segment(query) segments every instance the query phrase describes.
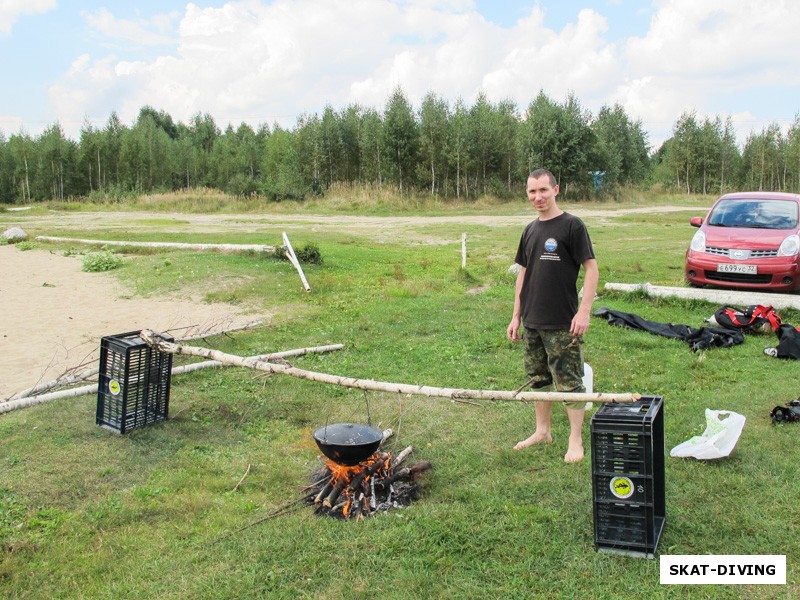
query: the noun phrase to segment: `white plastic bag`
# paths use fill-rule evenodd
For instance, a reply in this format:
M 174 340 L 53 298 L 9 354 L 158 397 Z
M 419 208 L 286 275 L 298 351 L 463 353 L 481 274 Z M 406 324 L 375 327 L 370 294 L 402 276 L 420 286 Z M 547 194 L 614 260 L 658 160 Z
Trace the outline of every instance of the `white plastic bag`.
M 585 388 L 585 393 L 593 393 L 593 369 L 589 364 L 584 362 L 583 366 L 584 368 L 584 375 L 582 379 L 582 382 Z M 593 409 L 595 404 L 594 402 L 587 402 L 585 408 L 586 411 Z
M 670 450 L 670 457 L 691 457 L 704 460 L 723 458 L 729 456 L 733 450 L 739 438 L 745 423 L 746 419 L 743 415 L 730 411 L 705 409 L 707 427 L 702 435 L 693 437 Z M 728 416 L 721 420 L 720 416 Z

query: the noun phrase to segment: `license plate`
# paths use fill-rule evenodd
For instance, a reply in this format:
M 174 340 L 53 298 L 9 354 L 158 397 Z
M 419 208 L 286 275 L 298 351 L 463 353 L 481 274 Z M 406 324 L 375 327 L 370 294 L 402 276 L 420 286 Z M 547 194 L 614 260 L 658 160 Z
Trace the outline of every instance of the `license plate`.
M 755 265 L 733 264 L 718 264 L 717 268 L 717 272 L 729 273 L 752 274 L 757 274 L 757 268 Z

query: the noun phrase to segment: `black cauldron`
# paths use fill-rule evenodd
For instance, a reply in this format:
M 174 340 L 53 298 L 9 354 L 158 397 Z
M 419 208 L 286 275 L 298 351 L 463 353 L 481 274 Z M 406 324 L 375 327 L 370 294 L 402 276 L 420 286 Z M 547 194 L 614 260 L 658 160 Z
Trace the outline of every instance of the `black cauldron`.
M 323 426 L 316 430 L 313 435 L 316 443 L 322 453 L 328 458 L 338 464 L 349 466 L 353 466 L 367 459 L 374 454 L 382 442 L 383 436 L 382 431 L 369 425 L 348 423 L 337 423 Z

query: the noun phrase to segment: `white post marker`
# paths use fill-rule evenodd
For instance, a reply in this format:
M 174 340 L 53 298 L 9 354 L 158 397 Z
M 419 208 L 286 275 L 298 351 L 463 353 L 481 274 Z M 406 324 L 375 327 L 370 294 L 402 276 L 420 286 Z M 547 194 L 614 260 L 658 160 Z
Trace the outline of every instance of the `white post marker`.
M 465 231 L 463 234 L 462 232 L 462 269 L 466 269 L 467 246 L 466 245 L 467 235 Z
M 284 244 L 287 250 L 287 256 L 292 264 L 298 272 L 305 289 L 308 292 L 312 292 L 300 264 L 286 233 L 283 231 L 282 236 Z

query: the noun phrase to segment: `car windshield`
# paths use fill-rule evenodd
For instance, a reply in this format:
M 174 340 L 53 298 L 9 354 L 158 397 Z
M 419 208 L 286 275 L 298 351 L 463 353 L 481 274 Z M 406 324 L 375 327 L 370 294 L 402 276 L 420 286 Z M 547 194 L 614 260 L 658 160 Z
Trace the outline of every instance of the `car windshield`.
M 798 224 L 798 204 L 794 201 L 737 198 L 721 200 L 713 209 L 707 220 L 707 224 L 712 226 L 771 229 L 795 229 Z

